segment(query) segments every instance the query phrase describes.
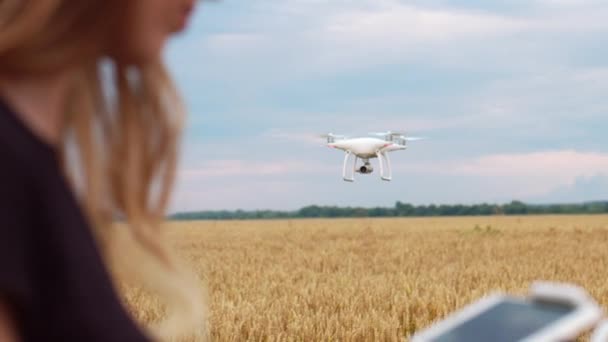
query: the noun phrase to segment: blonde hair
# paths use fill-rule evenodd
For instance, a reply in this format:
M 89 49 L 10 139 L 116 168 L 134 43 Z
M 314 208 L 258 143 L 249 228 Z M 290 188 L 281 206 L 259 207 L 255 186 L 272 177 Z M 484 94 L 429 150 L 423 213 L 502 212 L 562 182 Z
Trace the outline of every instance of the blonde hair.
M 132 65 L 111 56 L 120 55 L 121 51 L 113 51 L 108 47 L 129 18 L 118 15 L 126 3 L 121 0 L 0 0 L 0 75 L 44 74 L 67 68 L 74 70 L 63 130 L 66 142 L 64 152 L 68 172 L 91 220 L 94 232 L 107 265 L 115 274 L 115 279 L 136 281 L 158 294 L 167 308 L 166 320 L 149 331 L 157 339 L 166 340 L 187 333 L 199 340 L 209 339 L 205 293 L 200 281 L 168 245 L 161 229 L 174 179 L 178 146 L 184 111 L 178 94 L 161 60 L 141 65 Z M 126 220 L 127 225 L 112 224 L 117 218 Z

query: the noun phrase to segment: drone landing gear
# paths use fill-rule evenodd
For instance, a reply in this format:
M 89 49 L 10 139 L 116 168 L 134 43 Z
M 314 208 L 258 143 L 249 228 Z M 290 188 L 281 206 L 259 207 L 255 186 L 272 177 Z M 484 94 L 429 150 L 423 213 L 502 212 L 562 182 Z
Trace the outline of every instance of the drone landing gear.
M 354 182 L 354 175 L 356 171 L 356 165 L 358 158 L 356 155 L 354 160 L 352 172 L 349 177 L 347 174 L 347 170 L 348 162 L 352 153 L 348 150 L 345 155 L 343 166 L 343 180 L 349 182 Z
M 391 181 L 392 179 L 392 172 L 391 165 L 389 157 L 387 153 L 379 152 L 376 153 L 379 161 L 381 179 L 385 181 Z M 386 170 L 386 175 L 385 173 Z
M 363 159 L 364 165 L 359 169 L 357 169 L 357 162 L 359 159 L 359 157 L 350 151 L 346 151 L 343 166 L 343 180 L 349 182 L 355 182 L 354 175 L 358 172 L 364 174 L 369 174 L 373 172 L 373 169 L 368 159 Z M 380 173 L 381 179 L 385 181 L 392 181 L 392 173 L 390 160 L 388 154 L 381 152 L 377 152 L 376 155 L 379 161 Z M 354 155 L 354 160 L 352 166 L 352 170 L 350 173 L 348 172 L 350 168 L 348 166 L 351 155 Z

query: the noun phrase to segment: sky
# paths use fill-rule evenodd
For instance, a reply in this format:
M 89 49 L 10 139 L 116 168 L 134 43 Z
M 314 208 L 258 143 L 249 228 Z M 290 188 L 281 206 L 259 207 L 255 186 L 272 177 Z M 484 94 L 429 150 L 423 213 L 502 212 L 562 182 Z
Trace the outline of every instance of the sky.
M 608 199 L 608 20 L 608 0 L 254 0 L 203 1 L 195 12 L 187 31 L 170 42 L 165 59 L 189 109 L 171 211 L 255 209 L 293 210 L 311 204 L 349 206 L 392 206 L 398 201 L 416 204 L 504 203 L 515 199 L 533 203 L 573 202 Z M 411 142 L 407 150 L 392 153 L 393 182 L 381 182 L 378 173 L 359 175 L 353 184 L 341 181 L 342 152 L 327 148 L 318 134 L 332 132 L 355 136 L 386 130 L 403 130 L 414 136 L 425 136 L 426 140 Z

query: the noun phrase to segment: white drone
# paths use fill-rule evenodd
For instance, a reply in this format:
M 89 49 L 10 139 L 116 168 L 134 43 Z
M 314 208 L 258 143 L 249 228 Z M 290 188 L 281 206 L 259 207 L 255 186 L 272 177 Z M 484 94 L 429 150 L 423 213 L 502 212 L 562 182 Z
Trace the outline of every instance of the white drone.
M 381 179 L 385 181 L 390 181 L 392 177 L 391 165 L 388 152 L 407 149 L 407 142 L 423 139 L 418 137 L 406 137 L 404 132 L 397 132 L 390 131 L 381 133 L 369 133 L 369 135 L 377 136 L 380 138 L 366 137 L 348 138 L 342 135 L 337 135 L 330 133 L 321 136 L 327 139 L 327 146 L 333 148 L 339 149 L 346 152 L 343 165 L 343 180 L 349 182 L 354 182 L 354 173 L 369 174 L 373 173 L 373 168 L 369 160 L 375 158 L 379 159 L 380 175 Z M 353 164 L 352 173 L 348 175 L 348 163 L 352 155 L 355 156 Z M 358 159 L 363 160 L 363 165 L 357 166 Z

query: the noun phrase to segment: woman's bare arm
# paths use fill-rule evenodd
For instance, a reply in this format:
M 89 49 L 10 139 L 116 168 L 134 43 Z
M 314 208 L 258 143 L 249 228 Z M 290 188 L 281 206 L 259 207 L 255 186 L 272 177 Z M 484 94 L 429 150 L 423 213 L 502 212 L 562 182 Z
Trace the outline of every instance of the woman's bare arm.
M 15 327 L 14 317 L 9 305 L 4 301 L 0 297 L 0 341 L 13 342 L 17 342 L 19 341 Z

